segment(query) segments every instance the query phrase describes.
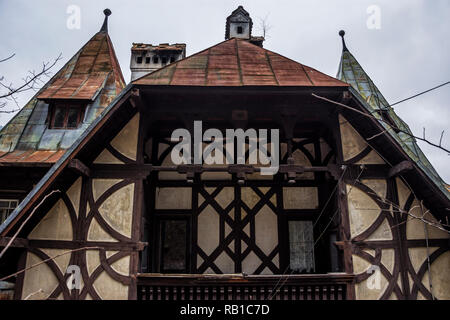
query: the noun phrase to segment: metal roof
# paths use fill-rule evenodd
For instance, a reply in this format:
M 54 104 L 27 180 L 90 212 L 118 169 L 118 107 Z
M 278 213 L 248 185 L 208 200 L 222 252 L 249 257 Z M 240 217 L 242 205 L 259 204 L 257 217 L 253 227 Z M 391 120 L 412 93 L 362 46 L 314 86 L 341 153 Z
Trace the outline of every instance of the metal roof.
M 42 162 L 55 163 L 82 133 L 102 112 L 126 85 L 109 36 L 106 28 L 102 27 L 100 31 L 93 36 L 37 93 L 0 131 L 0 165 L 23 163 L 28 164 Z M 87 104 L 84 119 L 79 128 L 75 129 L 49 129 L 47 124 L 49 108 L 49 103 L 55 99 L 62 100 L 85 100 Z
M 344 87 L 349 85 L 339 80 L 266 49 L 254 45 L 243 39 L 232 38 L 186 58 L 178 61 L 167 66 L 135 80 L 133 83 L 145 85 L 169 85 L 192 86 L 335 86 Z
M 356 59 L 350 52 L 346 46 L 343 37 L 346 33 L 341 30 L 340 34 L 343 40 L 343 50 L 339 67 L 337 78 L 351 85 L 355 91 L 356 95 L 361 97 L 364 105 L 368 110 L 383 126 L 390 135 L 399 143 L 402 148 L 408 155 L 425 173 L 439 188 L 450 200 L 450 191 L 446 183 L 442 179 L 419 147 L 415 138 L 413 138 L 413 134 L 408 125 L 398 116 L 368 75 Z M 396 127 L 402 131 L 396 132 L 381 116 L 377 111 L 381 110 L 385 112 L 390 116 Z

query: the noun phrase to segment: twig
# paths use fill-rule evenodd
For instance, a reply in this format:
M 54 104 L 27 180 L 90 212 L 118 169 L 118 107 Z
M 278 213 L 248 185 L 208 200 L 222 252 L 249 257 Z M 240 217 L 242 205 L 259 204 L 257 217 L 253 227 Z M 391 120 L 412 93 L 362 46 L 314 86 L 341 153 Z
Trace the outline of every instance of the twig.
M 2 258 L 6 251 L 11 245 L 22 229 L 25 225 L 30 219 L 38 208 L 45 202 L 45 200 L 53 194 L 55 193 L 62 192 L 59 190 L 53 190 L 43 198 L 39 204 L 34 208 L 30 214 L 20 226 L 16 232 L 5 247 L 3 249 L 0 254 L 0 259 Z
M 425 127 L 424 130 L 424 138 L 421 138 L 399 128 L 382 119 L 378 119 L 371 114 L 368 114 L 354 108 L 338 102 L 329 99 L 312 93 L 312 96 L 325 101 L 338 105 L 344 108 L 360 114 L 366 117 L 368 117 L 385 123 L 391 127 L 393 129 L 399 132 L 401 132 L 411 137 L 425 142 L 430 145 L 440 149 L 450 154 L 450 149 L 445 148 L 430 141 L 425 138 Z
M 11 274 L 0 279 L 0 281 L 3 281 L 10 278 L 18 275 L 22 273 L 38 266 L 42 264 L 55 259 L 61 256 L 71 253 L 84 250 L 99 250 L 104 249 L 101 247 L 82 247 L 84 248 L 80 248 L 69 250 L 49 258 L 41 261 L 28 267 Z
M 12 55 L 4 59 L 0 60 L 0 63 L 8 60 L 14 57 L 15 55 L 15 53 L 12 54 Z
M 45 293 L 43 289 L 41 287 L 40 289 L 27 295 L 23 300 L 27 300 L 33 296 L 39 293 Z

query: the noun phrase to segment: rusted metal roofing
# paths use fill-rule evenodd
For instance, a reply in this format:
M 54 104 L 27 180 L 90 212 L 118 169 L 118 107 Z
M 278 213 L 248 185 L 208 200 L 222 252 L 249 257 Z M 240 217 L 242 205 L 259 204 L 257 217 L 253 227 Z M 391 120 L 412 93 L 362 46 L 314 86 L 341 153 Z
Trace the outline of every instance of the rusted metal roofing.
M 135 84 L 154 85 L 206 86 L 341 86 L 348 86 L 348 84 L 318 71 L 273 52 L 249 43 L 247 40 L 232 38 L 191 56 L 167 66 L 134 81 Z
M 114 49 L 107 33 L 105 32 L 99 32 L 94 36 L 58 74 L 48 84 L 45 90 L 43 90 L 36 98 L 45 100 L 52 99 L 61 99 L 94 100 L 97 95 L 104 85 L 109 74 L 113 73 L 115 78 L 116 94 L 124 87 L 124 80 L 121 72 L 114 73 L 114 68 L 118 68 L 118 63 L 114 53 Z
M 0 152 L 0 166 L 10 165 L 12 166 L 22 164 L 20 163 L 29 164 L 44 163 L 53 164 L 64 154 L 65 150 L 57 150 L 59 151 L 51 150 L 16 150 L 12 152 Z
M 450 199 L 450 191 L 446 183 L 442 179 L 427 158 L 418 145 L 408 125 L 398 116 L 369 76 L 348 49 L 345 43 L 344 38 L 345 32 L 341 30 L 340 34 L 343 41 L 343 50 L 339 68 L 337 78 L 351 85 L 364 102 L 368 111 L 376 117 L 390 135 L 400 144 L 402 148 L 408 155 L 443 192 Z M 402 131 L 398 132 L 395 130 L 385 121 L 382 118 L 378 112 L 380 109 L 387 113 L 394 123 L 395 127 Z
M 107 32 L 106 17 L 102 29 L 91 38 L 43 87 L 0 131 L 0 165 L 10 165 L 40 163 L 55 163 L 82 133 L 102 112 L 121 91 L 126 85 L 111 41 Z M 49 111 L 49 104 L 53 99 L 74 100 L 72 99 L 86 101 L 86 107 L 83 121 L 77 129 L 49 129 L 47 122 Z

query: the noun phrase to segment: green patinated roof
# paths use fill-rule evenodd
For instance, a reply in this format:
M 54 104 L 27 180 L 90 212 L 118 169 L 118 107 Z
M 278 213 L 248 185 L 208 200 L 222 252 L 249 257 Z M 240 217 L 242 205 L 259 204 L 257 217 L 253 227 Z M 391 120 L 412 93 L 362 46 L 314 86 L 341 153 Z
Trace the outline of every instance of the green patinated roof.
M 121 91 L 126 86 L 108 33 L 102 28 L 60 69 L 4 127 L 0 129 L 0 163 L 25 162 L 45 162 L 54 163 L 73 143 L 81 134 L 102 112 Z M 63 100 L 68 101 L 73 100 L 84 101 L 86 108 L 83 121 L 77 129 L 52 129 L 48 126 L 49 102 Z
M 365 103 L 364 104 L 370 113 L 374 115 L 379 121 L 390 135 L 400 144 L 403 149 L 409 156 L 443 192 L 450 199 L 450 193 L 447 185 L 442 179 L 419 147 L 415 138 L 412 137 L 413 134 L 408 125 L 398 116 L 368 75 L 347 48 L 344 41 L 342 55 L 337 76 L 337 78 L 351 85 L 359 95 Z M 388 114 L 393 121 L 396 128 L 401 130 L 395 130 L 386 122 L 385 122 L 379 112 L 381 110 Z

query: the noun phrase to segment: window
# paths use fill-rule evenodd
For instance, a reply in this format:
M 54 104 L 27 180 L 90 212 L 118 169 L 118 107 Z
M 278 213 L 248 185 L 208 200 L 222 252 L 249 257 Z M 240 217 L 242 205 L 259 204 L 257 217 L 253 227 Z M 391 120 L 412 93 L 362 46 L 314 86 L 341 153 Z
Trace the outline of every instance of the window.
M 176 62 L 175 61 L 175 57 L 172 56 L 170 59 L 170 63 Z
M 147 64 L 151 63 L 150 62 L 150 57 L 146 57 L 145 62 Z
M 237 29 L 237 34 L 242 34 L 243 32 L 243 27 L 242 26 L 238 26 Z
M 314 248 L 313 225 L 312 221 L 288 221 L 289 241 L 290 268 L 291 270 L 298 273 L 311 272 L 315 271 L 314 256 Z
M 19 201 L 18 200 L 6 199 L 0 199 L 0 224 L 2 224 L 6 219 L 14 210 L 18 205 Z
M 153 63 L 156 64 L 157 64 L 159 60 L 157 56 L 154 56 L 153 59 Z
M 167 57 L 162 57 L 161 61 L 162 59 L 162 63 L 163 65 L 167 64 Z
M 139 57 L 138 56 L 136 60 L 138 64 L 141 64 L 143 60 L 143 58 L 144 57 L 140 56 Z
M 80 105 L 68 104 L 54 104 L 51 108 L 51 117 L 50 121 L 49 128 L 54 129 L 74 129 L 78 128 L 79 124 L 81 123 L 84 112 L 84 106 Z
M 164 273 L 182 273 L 187 272 L 188 268 L 188 222 L 186 219 L 165 218 L 161 218 L 158 223 L 159 243 L 159 253 L 158 251 L 159 259 L 159 272 Z

